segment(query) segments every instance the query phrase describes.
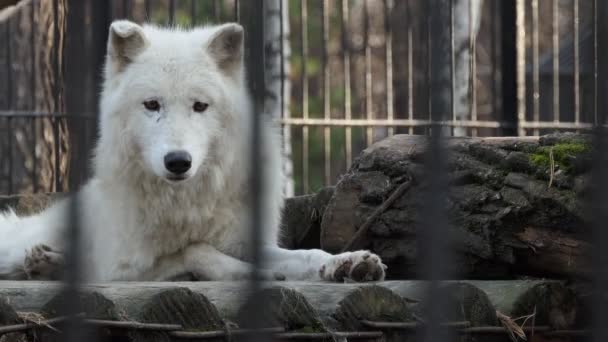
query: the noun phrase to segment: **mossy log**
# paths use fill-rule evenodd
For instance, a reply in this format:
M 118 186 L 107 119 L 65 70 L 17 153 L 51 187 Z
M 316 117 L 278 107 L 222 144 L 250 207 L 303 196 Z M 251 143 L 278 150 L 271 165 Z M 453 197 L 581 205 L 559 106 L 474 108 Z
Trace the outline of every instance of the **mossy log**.
M 587 257 L 589 242 L 585 240 L 588 224 L 583 196 L 589 187 L 589 173 L 591 166 L 591 145 L 589 136 L 573 134 L 556 134 L 541 137 L 501 138 L 448 138 L 445 145 L 448 153 L 447 168 L 449 184 L 445 205 L 450 224 L 444 233 L 456 255 L 451 259 L 462 278 L 490 279 L 508 279 L 524 275 L 563 278 L 589 275 Z M 379 142 L 364 150 L 347 173 L 341 177 L 326 208 L 315 210 L 323 212 L 318 235 L 306 239 L 319 241 L 319 247 L 331 252 L 337 252 L 347 247 L 361 227 L 365 227 L 363 237 L 349 249 L 368 248 L 380 255 L 389 267 L 387 275 L 390 280 L 416 277 L 418 264 L 418 232 L 426 220 L 421 214 L 422 199 L 429 188 L 425 160 L 428 138 L 423 136 L 396 135 Z M 378 215 L 377 211 L 401 185 L 410 182 L 410 186 Z M 291 227 L 287 231 L 303 231 L 303 228 Z M 313 198 L 309 203 L 317 203 Z

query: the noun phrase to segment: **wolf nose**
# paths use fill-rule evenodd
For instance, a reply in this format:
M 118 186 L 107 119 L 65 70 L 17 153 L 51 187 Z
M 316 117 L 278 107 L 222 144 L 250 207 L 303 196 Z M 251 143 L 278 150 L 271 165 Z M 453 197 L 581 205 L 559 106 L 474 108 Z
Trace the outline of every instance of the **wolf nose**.
M 164 159 L 164 163 L 167 170 L 168 170 L 174 174 L 179 175 L 186 173 L 191 167 L 191 163 L 192 159 L 191 155 L 185 151 L 174 151 L 165 155 Z

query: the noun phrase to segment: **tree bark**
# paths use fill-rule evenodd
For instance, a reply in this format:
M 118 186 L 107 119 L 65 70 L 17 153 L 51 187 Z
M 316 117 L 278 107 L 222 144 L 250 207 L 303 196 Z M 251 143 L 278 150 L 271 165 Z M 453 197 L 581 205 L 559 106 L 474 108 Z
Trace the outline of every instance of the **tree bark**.
M 447 140 L 449 179 L 447 212 L 450 222 L 444 235 L 457 257 L 454 262 L 459 272 L 458 277 L 469 277 L 482 279 L 509 278 L 525 275 L 567 277 L 589 275 L 586 212 L 582 197 L 588 186 L 588 172 L 590 168 L 590 146 L 586 136 L 571 134 L 561 134 L 541 137 L 472 139 L 468 138 L 451 138 Z M 369 248 L 380 255 L 389 266 L 388 277 L 395 279 L 416 277 L 418 234 L 424 219 L 420 214 L 420 199 L 428 188 L 425 179 L 426 173 L 424 161 L 427 138 L 420 136 L 396 136 L 375 144 L 362 153 L 349 171 L 339 181 L 329 201 L 307 200 L 312 206 L 327 201 L 326 208 L 313 208 L 318 212 L 324 212 L 320 222 L 320 233 L 302 238 L 308 241 L 318 240 L 321 248 L 331 252 L 339 252 L 346 246 L 361 227 L 370 227 L 363 234 L 364 238 L 353 245 L 352 249 Z M 412 186 L 374 219 L 366 222 L 401 184 L 412 181 Z M 306 231 L 296 224 L 287 231 Z M 288 207 L 294 200 L 288 200 Z

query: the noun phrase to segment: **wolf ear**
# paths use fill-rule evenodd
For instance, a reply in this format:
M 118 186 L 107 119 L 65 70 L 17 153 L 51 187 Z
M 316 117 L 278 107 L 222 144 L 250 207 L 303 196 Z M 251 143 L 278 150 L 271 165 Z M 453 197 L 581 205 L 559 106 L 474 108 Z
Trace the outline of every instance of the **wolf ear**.
M 119 20 L 113 22 L 110 27 L 108 40 L 107 55 L 113 71 L 119 72 L 127 65 L 133 61 L 133 59 L 147 47 L 149 43 L 143 31 L 142 27 L 135 23 L 125 20 Z
M 219 26 L 209 40 L 208 47 L 208 51 L 210 54 L 216 61 L 221 69 L 228 72 L 232 71 L 242 63 L 243 53 L 244 30 L 240 24 L 230 23 Z

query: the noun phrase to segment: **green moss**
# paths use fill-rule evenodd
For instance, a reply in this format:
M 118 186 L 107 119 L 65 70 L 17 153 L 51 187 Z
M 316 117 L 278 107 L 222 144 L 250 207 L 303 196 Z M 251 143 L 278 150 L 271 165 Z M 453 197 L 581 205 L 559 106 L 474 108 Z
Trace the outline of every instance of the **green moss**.
M 571 170 L 571 158 L 583 154 L 590 152 L 590 147 L 588 144 L 581 142 L 574 141 L 570 142 L 565 142 L 550 146 L 543 146 L 538 148 L 530 154 L 530 162 L 537 167 L 549 168 L 551 161 L 551 151 L 552 151 L 555 164 L 561 169 L 567 172 Z

